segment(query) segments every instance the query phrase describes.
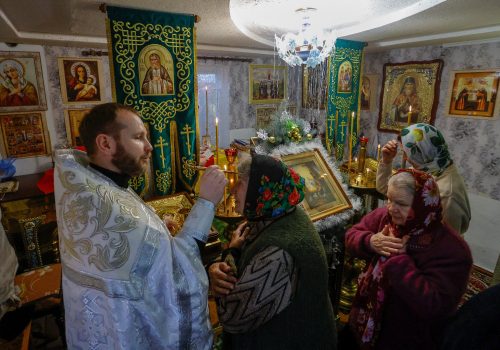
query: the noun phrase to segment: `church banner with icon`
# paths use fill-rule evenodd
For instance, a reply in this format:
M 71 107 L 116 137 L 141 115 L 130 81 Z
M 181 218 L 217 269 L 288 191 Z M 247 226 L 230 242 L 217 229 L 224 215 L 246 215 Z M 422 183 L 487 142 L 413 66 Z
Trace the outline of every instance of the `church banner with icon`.
M 352 129 L 352 139 L 354 143 L 357 138 L 358 132 L 360 76 L 361 72 L 364 42 L 358 42 L 340 39 L 336 39 L 335 50 L 333 55 L 329 57 L 328 66 L 328 93 L 326 135 L 326 143 L 329 154 L 334 153 L 337 160 L 342 160 L 344 155 L 344 143 L 349 139 L 347 130 Z M 349 127 L 352 122 L 353 128 Z
M 199 162 L 199 146 L 196 136 L 198 127 L 197 122 L 197 97 L 195 63 L 196 57 L 194 16 L 123 8 L 108 6 L 108 43 L 111 56 L 110 60 L 115 100 L 119 103 L 133 107 L 140 115 L 149 128 L 151 144 L 154 148 L 152 158 L 152 194 L 156 196 L 170 194 L 184 189 L 190 191 L 195 183 L 197 172 L 193 166 Z M 140 194 L 145 194 L 147 178 L 139 177 L 131 180 L 131 187 Z

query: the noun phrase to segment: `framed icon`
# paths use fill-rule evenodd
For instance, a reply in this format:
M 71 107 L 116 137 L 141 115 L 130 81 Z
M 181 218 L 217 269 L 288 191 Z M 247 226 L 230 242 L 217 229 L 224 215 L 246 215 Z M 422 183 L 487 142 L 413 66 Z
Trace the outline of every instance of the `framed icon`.
M 103 85 L 101 59 L 65 58 L 58 58 L 60 82 L 63 103 L 68 104 L 93 104 L 103 102 L 103 95 L 101 89 Z
M 3 154 L 7 157 L 23 158 L 49 155 L 51 150 L 50 141 L 44 116 L 42 112 L 26 112 L 24 113 L 16 113 L 0 115 L 0 125 L 3 144 Z
M 449 116 L 479 118 L 490 119 L 499 114 L 498 108 L 496 101 L 499 85 L 500 69 L 493 69 L 489 70 L 459 71 L 452 71 L 451 75 L 448 99 L 448 107 Z
M 88 108 L 86 109 L 69 109 L 65 111 L 65 121 L 68 141 L 72 147 L 78 146 L 82 146 L 79 135 L 79 127 L 80 123 L 83 117 L 92 109 Z
M 410 124 L 421 122 L 429 124 L 433 124 L 437 107 L 439 100 L 439 91 L 443 62 L 442 60 L 398 63 L 388 63 L 384 65 L 381 99 L 378 126 L 379 131 L 384 131 L 398 133 L 402 129 Z
M 33 111 L 47 110 L 47 106 L 41 65 L 40 54 L 37 52 L 10 52 L 0 51 L 0 113 L 10 112 Z
M 279 103 L 285 100 L 287 92 L 287 66 L 259 65 L 251 65 L 249 67 L 249 104 L 262 104 Z
M 309 151 L 291 155 L 287 155 L 282 158 L 283 162 L 295 170 L 301 176 L 305 179 L 305 196 L 302 205 L 313 221 L 319 220 L 351 208 L 353 207 L 347 195 L 331 169 L 319 151 L 316 149 L 313 151 Z

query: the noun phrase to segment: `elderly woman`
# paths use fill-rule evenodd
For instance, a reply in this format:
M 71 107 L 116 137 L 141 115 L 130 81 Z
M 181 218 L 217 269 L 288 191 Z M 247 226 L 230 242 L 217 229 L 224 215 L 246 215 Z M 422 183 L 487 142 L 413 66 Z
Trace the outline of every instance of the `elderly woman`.
M 246 217 L 247 223 L 239 227 L 233 235 L 230 251 L 223 254 L 224 261 L 210 265 L 209 272 L 212 289 L 219 298 L 219 317 L 225 332 L 224 345 L 230 349 L 336 349 L 336 332 L 332 308 L 328 294 L 328 271 L 326 257 L 320 238 L 307 214 L 298 205 L 304 196 L 304 179 L 280 161 L 268 156 L 255 155 L 250 159 L 241 161 L 239 167 L 239 179 L 233 190 L 236 200 L 236 209 Z M 234 248 L 242 245 L 242 249 Z
M 403 169 L 389 179 L 387 196 L 388 204 L 369 213 L 346 233 L 346 249 L 354 256 L 361 257 L 367 261 L 366 267 L 360 276 L 357 294 L 354 300 L 349 319 L 349 325 L 361 349 L 422 349 L 431 350 L 437 348 L 437 338 L 446 319 L 453 314 L 466 288 L 469 273 L 472 263 L 471 253 L 466 243 L 460 236 L 441 221 L 441 206 L 437 184 L 429 174 L 414 169 Z
M 418 123 L 403 129 L 400 136 L 403 149 L 410 164 L 415 168 L 429 173 L 433 175 L 438 185 L 443 209 L 443 221 L 462 235 L 467 231 L 471 217 L 471 210 L 465 184 L 450 156 L 447 145 L 441 132 L 432 125 Z M 382 149 L 382 158 L 377 170 L 377 190 L 383 194 L 387 193 L 387 183 L 392 171 L 392 162 L 397 153 L 398 142 L 391 139 Z

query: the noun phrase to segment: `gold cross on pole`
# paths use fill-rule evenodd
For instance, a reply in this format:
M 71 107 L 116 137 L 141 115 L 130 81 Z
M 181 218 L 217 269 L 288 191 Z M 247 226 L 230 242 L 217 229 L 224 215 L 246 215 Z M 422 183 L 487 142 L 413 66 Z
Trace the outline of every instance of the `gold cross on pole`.
M 160 148 L 160 157 L 162 161 L 162 167 L 165 168 L 165 161 L 166 159 L 164 153 L 164 147 L 169 145 L 168 144 L 165 139 L 164 140 L 162 136 L 160 136 L 157 143 L 153 146 L 156 148 Z
M 181 135 L 186 135 L 187 140 L 186 141 L 187 148 L 188 152 L 188 155 L 190 155 L 190 151 L 191 147 L 190 142 L 190 134 L 194 132 L 191 127 L 187 124 L 186 123 L 184 127 L 183 128 L 183 132 L 182 130 Z
M 344 132 L 344 127 L 347 125 L 345 121 L 343 121 L 340 123 L 341 129 L 341 134 L 343 140 L 345 135 Z
M 328 115 L 327 122 L 330 122 L 329 129 L 332 130 L 333 124 L 333 123 L 335 120 L 335 119 L 334 115 L 330 115 L 329 117 Z

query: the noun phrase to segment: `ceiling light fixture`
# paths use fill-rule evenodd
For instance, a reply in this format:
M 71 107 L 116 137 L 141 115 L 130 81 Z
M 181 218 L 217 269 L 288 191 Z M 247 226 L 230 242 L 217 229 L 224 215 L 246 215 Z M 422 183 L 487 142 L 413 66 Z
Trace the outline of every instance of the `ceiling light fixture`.
M 333 51 L 336 38 L 332 31 L 328 32 L 321 28 L 316 28 L 312 23 L 312 17 L 318 9 L 309 7 L 307 8 L 300 8 L 295 11 L 302 19 L 301 29 L 298 34 L 291 33 L 287 33 L 281 36 L 275 35 L 275 42 L 279 57 L 285 61 L 289 66 L 303 65 L 313 68 L 325 60 Z

